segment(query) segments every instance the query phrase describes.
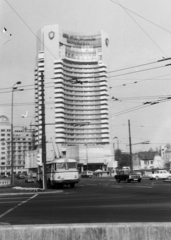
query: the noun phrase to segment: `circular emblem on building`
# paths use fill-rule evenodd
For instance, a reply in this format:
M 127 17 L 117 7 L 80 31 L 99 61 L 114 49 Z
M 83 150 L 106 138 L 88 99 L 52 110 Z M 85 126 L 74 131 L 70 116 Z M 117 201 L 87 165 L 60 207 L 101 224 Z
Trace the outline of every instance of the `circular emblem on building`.
M 105 40 L 106 46 L 110 45 L 109 44 L 109 39 L 107 37 Z
M 0 115 L 0 122 L 9 122 L 9 119 L 4 115 Z
M 51 31 L 50 33 L 49 31 L 49 37 L 51 41 L 54 37 L 55 35 L 55 32 Z

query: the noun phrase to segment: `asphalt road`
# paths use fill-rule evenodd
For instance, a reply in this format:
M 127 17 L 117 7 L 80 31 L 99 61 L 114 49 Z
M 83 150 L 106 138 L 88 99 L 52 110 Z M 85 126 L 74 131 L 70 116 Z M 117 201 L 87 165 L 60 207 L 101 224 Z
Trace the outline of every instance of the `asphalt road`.
M 157 181 L 144 180 L 140 183 L 135 182 L 131 183 L 116 183 L 113 178 L 95 178 L 91 179 L 81 179 L 80 183 L 74 188 L 65 187 L 61 192 L 50 194 L 42 194 L 32 193 L 28 195 L 18 195 L 0 196 L 0 224 L 27 224 L 74 223 L 100 223 L 123 222 L 171 222 L 171 183 L 166 183 L 161 180 Z

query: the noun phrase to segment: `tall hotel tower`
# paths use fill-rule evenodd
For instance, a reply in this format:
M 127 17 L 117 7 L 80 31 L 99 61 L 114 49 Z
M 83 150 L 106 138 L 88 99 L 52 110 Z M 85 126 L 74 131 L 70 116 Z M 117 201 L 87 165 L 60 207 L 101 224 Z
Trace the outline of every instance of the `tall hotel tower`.
M 78 162 L 81 170 L 86 169 L 88 163 L 88 169 L 96 170 L 98 168 L 105 169 L 109 166 L 113 159 L 110 141 L 108 98 L 107 67 L 108 61 L 109 41 L 108 34 L 103 31 L 90 35 L 66 31 L 62 29 L 58 24 L 45 26 L 38 32 L 37 51 L 37 66 L 35 70 L 35 119 L 37 128 L 36 137 L 37 146 L 41 146 L 42 130 L 42 85 L 41 72 L 43 72 L 44 78 L 45 119 L 46 137 L 47 161 L 52 160 L 54 156 L 54 152 L 57 157 L 61 156 L 69 158 L 75 158 Z

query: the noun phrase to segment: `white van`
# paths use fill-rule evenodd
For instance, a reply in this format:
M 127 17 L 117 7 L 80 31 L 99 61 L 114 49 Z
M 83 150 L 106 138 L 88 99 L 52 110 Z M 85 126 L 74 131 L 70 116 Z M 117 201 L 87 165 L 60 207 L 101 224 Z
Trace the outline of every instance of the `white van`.
M 93 172 L 91 171 L 85 171 L 81 173 L 81 177 L 84 178 L 92 178 L 93 176 Z

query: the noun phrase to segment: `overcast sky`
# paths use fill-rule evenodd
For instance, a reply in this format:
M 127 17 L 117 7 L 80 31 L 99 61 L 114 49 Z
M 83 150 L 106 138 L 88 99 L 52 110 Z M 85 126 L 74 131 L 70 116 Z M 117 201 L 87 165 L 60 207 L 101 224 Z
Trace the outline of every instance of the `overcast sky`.
M 131 130 L 132 144 L 150 140 L 150 145 L 136 145 L 132 147 L 133 152 L 143 150 L 148 150 L 151 146 L 154 150 L 158 147 L 171 142 L 171 100 L 167 99 L 171 94 L 171 66 L 164 66 L 167 64 L 171 64 L 171 60 L 158 62 L 163 57 L 167 58 L 171 56 L 171 0 L 165 0 L 79 0 L 0 0 L 0 22 L 1 28 L 6 27 L 7 31 L 5 35 L 1 30 L 0 39 L 0 114 L 5 114 L 10 118 L 11 93 L 10 88 L 18 81 L 22 82 L 21 87 L 31 85 L 30 87 L 25 87 L 23 92 L 14 92 L 14 123 L 21 126 L 28 126 L 34 118 L 34 92 L 33 88 L 36 51 L 36 35 L 38 30 L 45 25 L 54 24 L 58 24 L 65 30 L 92 34 L 98 32 L 101 28 L 109 34 L 110 60 L 108 71 L 109 75 L 108 81 L 110 90 L 109 103 L 110 101 L 110 118 L 112 121 L 112 127 L 111 132 L 113 137 L 118 137 L 121 150 L 129 151 L 127 144 L 129 143 L 128 124 L 128 118 L 131 124 Z M 27 118 L 21 118 L 21 114 L 25 113 L 27 109 L 29 114 Z M 157 100 L 158 104 L 143 104 L 147 102 L 155 103 Z M 117 144 L 116 138 L 113 143 Z M 113 97 L 119 100 L 112 100 Z M 15 105 L 17 102 L 19 106 Z

